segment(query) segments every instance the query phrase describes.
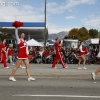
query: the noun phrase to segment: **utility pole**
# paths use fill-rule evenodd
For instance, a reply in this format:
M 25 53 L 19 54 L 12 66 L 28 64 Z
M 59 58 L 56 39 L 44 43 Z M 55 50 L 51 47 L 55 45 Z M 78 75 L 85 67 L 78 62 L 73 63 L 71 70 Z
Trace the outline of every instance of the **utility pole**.
M 44 43 L 44 49 L 46 49 L 46 31 L 47 33 L 46 26 L 46 0 L 43 1 L 45 2 L 44 6 L 45 4 L 44 13 L 45 24 L 44 35 L 45 40 Z

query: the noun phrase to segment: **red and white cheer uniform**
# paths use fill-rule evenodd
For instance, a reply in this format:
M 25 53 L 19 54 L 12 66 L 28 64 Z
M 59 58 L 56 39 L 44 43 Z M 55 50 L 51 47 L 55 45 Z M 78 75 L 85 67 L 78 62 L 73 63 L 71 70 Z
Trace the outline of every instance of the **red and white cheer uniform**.
M 28 52 L 26 40 L 25 42 L 23 39 L 19 39 L 19 37 L 17 33 L 15 33 L 16 39 L 17 39 L 18 49 L 17 59 L 28 59 Z
M 84 52 L 86 51 L 83 51 L 82 45 L 80 45 L 79 50 L 78 57 L 80 57 L 84 56 Z
M 1 58 L 0 56 L 1 62 L 2 63 L 4 64 L 4 67 L 7 67 L 6 59 L 7 55 L 6 54 L 2 49 L 4 49 L 6 52 L 6 48 L 5 44 L 1 43 L 3 44 L 0 44 L 0 54 Z
M 54 46 L 55 46 L 56 53 L 56 57 L 55 58 L 52 65 L 52 68 L 55 68 L 55 66 L 58 60 L 61 62 L 63 68 L 67 67 L 66 66 L 63 60 L 61 52 L 61 48 L 58 42 L 55 42 Z
M 20 59 L 27 59 L 28 58 L 27 49 L 27 45 L 25 41 L 21 39 L 20 38 L 20 43 L 18 45 L 18 53 L 17 58 Z
M 83 48 L 82 50 L 84 51 L 84 55 L 88 55 L 89 53 L 87 48 Z

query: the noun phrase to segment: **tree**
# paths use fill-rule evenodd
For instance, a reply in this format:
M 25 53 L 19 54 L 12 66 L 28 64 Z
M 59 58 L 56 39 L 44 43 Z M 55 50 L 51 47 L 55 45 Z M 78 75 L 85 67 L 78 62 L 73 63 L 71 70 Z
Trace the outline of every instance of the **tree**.
M 75 35 L 73 36 L 78 37 L 78 28 L 74 28 L 70 30 L 68 36 L 72 36 Z
M 89 33 L 88 35 L 88 30 L 84 27 L 83 27 L 79 29 L 78 32 L 78 38 L 80 41 L 84 41 L 90 38 Z
M 0 39 L 6 38 L 4 39 L 8 38 L 12 38 L 12 34 L 10 32 L 7 28 L 4 28 L 0 27 Z
M 97 38 L 99 34 L 98 30 L 94 29 L 90 29 L 89 32 L 89 36 L 92 38 Z
M 68 36 L 65 36 L 66 39 L 73 36 L 74 34 L 75 38 L 76 36 L 78 40 L 83 41 L 84 41 L 90 38 L 95 38 L 100 37 L 98 30 L 94 29 L 90 29 L 89 31 L 84 27 L 83 27 L 79 29 L 78 28 L 74 28 L 70 30 Z

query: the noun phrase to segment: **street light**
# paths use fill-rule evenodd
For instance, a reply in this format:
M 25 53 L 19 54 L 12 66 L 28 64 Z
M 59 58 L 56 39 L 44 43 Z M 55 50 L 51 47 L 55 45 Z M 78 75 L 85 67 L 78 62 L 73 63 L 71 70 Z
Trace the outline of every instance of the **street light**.
M 44 7 L 45 5 L 44 11 L 44 15 L 45 23 L 44 36 L 45 39 L 44 44 L 44 49 L 46 49 L 46 31 L 47 33 L 46 28 L 46 0 L 44 0 L 44 4 L 45 2 Z

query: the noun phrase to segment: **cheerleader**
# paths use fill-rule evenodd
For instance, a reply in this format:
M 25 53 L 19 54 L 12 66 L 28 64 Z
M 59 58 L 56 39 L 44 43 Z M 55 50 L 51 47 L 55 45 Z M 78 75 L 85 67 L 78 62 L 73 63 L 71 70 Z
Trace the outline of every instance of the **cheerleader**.
M 30 68 L 28 58 L 27 45 L 24 39 L 25 38 L 25 34 L 23 33 L 21 33 L 20 38 L 20 40 L 17 32 L 15 32 L 15 34 L 18 46 L 18 51 L 16 64 L 12 71 L 12 72 L 9 78 L 10 81 L 16 81 L 16 79 L 14 77 L 15 73 L 20 66 L 22 62 L 23 61 L 26 67 L 26 72 L 28 77 L 28 81 L 34 81 L 35 79 L 36 78 L 32 78 L 30 75 Z
M 1 44 L 0 45 L 0 62 L 4 64 L 4 68 L 9 68 L 7 65 L 6 58 L 7 58 L 6 45 L 5 47 L 6 39 L 3 39 Z
M 83 46 L 82 48 L 83 44 L 84 43 L 80 42 L 79 50 L 78 57 L 78 61 L 79 59 L 78 64 L 78 69 L 80 69 L 84 68 L 82 69 L 87 69 L 85 66 L 86 59 L 85 58 L 84 53 L 87 51 L 83 51 Z M 83 59 L 83 67 L 81 68 L 80 65 L 80 64 Z
M 96 75 L 100 72 L 100 68 L 98 68 L 98 69 L 91 73 L 93 81 L 94 80 L 95 80 Z M 99 40 L 99 52 L 97 56 L 100 60 L 100 38 Z

